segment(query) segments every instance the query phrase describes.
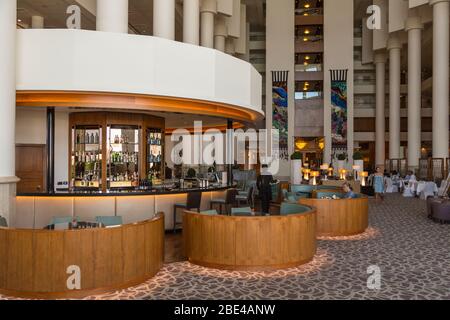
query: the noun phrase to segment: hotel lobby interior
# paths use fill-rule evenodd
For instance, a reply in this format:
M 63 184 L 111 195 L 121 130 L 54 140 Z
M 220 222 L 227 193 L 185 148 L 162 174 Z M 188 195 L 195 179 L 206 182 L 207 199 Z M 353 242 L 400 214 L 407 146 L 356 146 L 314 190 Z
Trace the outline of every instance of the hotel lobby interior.
M 450 80 L 450 0 L 0 0 L 0 145 L 4 148 L 0 160 L 0 300 L 156 300 L 175 301 L 438 300 L 450 300 Z

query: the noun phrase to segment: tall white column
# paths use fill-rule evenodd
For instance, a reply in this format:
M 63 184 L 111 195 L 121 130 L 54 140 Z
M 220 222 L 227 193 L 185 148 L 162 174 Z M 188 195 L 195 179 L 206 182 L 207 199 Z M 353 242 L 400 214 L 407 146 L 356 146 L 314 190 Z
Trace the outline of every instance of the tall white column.
M 389 89 L 390 87 L 389 96 L 389 155 L 390 159 L 400 159 L 400 98 L 401 76 L 401 43 L 398 37 L 394 35 L 391 35 L 388 42 L 389 58 Z
M 433 7 L 433 158 L 449 158 L 449 58 L 449 15 L 450 9 L 449 0 L 430 0 L 430 3 Z
M 225 17 L 221 15 L 217 15 L 215 20 L 214 37 L 214 47 L 215 49 L 220 51 L 225 52 L 225 48 L 226 38 L 228 34 L 227 29 L 225 18 Z
M 408 33 L 408 165 L 410 170 L 415 170 L 419 168 L 419 159 L 421 156 L 421 81 L 421 48 L 422 44 L 421 39 L 423 26 L 420 17 L 409 17 L 406 22 L 406 27 L 405 29 Z
M 111 32 L 120 33 L 128 33 L 128 0 L 97 0 L 96 21 L 96 27 L 97 31 Z
M 183 42 L 188 43 L 195 45 L 199 45 L 200 33 L 200 7 L 199 0 L 183 0 Z
M 154 36 L 163 38 L 171 40 L 175 40 L 175 0 L 153 0 L 153 32 Z
M 44 17 L 40 16 L 32 16 L 31 19 L 31 28 L 34 29 L 43 29 L 44 27 Z
M 210 48 L 214 48 L 214 23 L 215 15 L 217 12 L 217 4 L 216 0 L 203 0 L 201 6 L 200 13 L 201 11 L 201 46 Z
M 385 123 L 386 119 L 385 115 L 386 101 L 386 86 L 385 82 L 386 76 L 386 62 L 387 58 L 385 52 L 380 52 L 375 54 L 374 62 L 376 66 L 376 146 L 375 148 L 376 166 L 383 167 L 385 166 L 385 146 L 386 140 Z
M 236 51 L 235 48 L 235 39 L 230 37 L 227 37 L 225 43 L 225 53 L 229 54 L 230 55 L 235 55 Z
M 16 190 L 16 184 L 18 180 L 15 176 L 15 132 L 16 88 L 16 35 L 17 13 L 17 0 L 2 0 L 0 3 L 0 48 L 0 63 L 1 67 L 0 78 L 0 144 L 2 148 L 2 154 L 0 164 L 0 214 L 6 218 L 10 226 L 14 225 L 15 203 L 14 199 Z

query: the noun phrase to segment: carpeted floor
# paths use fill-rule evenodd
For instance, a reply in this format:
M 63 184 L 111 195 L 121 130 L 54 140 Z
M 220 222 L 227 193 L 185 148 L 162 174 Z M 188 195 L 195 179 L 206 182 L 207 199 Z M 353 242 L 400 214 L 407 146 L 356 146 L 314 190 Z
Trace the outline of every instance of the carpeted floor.
M 319 240 L 317 255 L 311 263 L 298 268 L 274 272 L 227 272 L 208 269 L 192 265 L 187 262 L 176 262 L 165 265 L 156 277 L 139 286 L 125 290 L 87 298 L 90 299 L 274 299 L 450 299 L 450 225 L 442 225 L 434 223 L 426 218 L 425 209 L 425 202 L 417 199 L 407 199 L 395 195 L 386 197 L 384 204 L 370 200 L 370 227 L 366 233 L 355 237 L 335 239 L 325 238 Z M 368 289 L 367 284 L 368 277 L 367 268 L 374 265 L 381 269 L 381 288 L 377 290 Z

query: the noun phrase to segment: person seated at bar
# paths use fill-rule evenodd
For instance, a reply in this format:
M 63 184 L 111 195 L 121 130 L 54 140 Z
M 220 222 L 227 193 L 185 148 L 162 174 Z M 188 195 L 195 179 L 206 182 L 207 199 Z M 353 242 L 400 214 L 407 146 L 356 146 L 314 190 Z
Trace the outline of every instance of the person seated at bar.
M 347 182 L 343 184 L 343 189 L 345 193 L 344 199 L 353 199 L 357 198 L 357 196 L 354 192 L 352 186 Z

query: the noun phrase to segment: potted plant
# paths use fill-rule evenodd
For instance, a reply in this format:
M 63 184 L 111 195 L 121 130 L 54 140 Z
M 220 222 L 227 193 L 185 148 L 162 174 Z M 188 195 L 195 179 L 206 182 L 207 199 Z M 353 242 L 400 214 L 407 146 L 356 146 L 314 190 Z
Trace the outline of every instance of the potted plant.
M 291 160 L 291 183 L 294 185 L 298 185 L 302 183 L 302 153 L 297 151 L 292 154 L 290 158 Z
M 340 153 L 342 154 L 338 154 L 336 157 L 338 161 L 338 171 L 344 169 L 345 169 L 345 163 L 347 159 L 347 154 L 345 153 Z

